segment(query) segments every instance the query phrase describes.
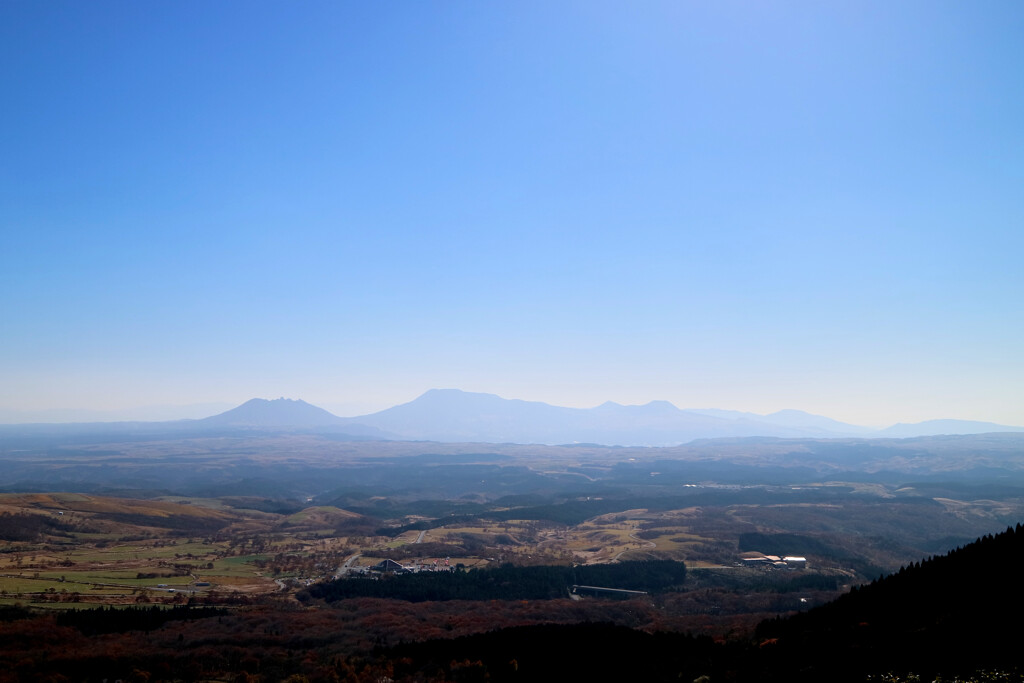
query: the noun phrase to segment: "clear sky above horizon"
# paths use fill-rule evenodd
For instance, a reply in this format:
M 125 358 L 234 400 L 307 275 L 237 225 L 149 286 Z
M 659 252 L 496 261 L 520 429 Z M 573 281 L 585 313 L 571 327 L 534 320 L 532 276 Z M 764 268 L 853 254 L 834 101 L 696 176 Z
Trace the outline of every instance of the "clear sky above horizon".
M 151 405 L 242 402 L 251 397 L 293 397 L 351 416 L 410 400 L 436 386 L 574 406 L 668 400 L 683 408 L 724 408 L 766 413 L 790 407 L 866 425 L 961 417 L 1024 426 L 1024 2 L 389 2 L 11 2 L 0 6 L 0 410 L 121 409 Z

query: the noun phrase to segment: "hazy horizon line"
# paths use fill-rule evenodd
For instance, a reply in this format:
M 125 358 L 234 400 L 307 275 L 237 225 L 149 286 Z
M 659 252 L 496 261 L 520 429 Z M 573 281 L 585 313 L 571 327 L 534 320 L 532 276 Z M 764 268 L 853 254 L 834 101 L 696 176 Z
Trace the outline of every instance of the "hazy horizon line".
M 63 407 L 53 408 L 22 408 L 0 407 L 0 424 L 61 424 L 117 422 L 166 422 L 184 420 L 199 420 L 226 412 L 254 399 L 271 401 L 281 399 L 305 402 L 341 418 L 350 419 L 371 415 L 393 407 L 413 402 L 433 391 L 455 391 L 468 394 L 490 395 L 509 401 L 520 401 L 581 410 L 591 410 L 609 403 L 627 407 L 638 407 L 656 403 L 666 403 L 683 412 L 727 412 L 764 418 L 781 412 L 794 411 L 825 418 L 851 426 L 879 430 L 898 425 L 950 420 L 970 422 L 983 422 L 1018 427 L 991 419 L 950 417 L 934 417 L 921 420 L 895 420 L 884 422 L 852 422 L 820 412 L 801 408 L 785 407 L 765 412 L 735 408 L 711 407 L 681 407 L 669 399 L 653 399 L 640 403 L 628 403 L 609 399 L 584 407 L 533 399 L 509 398 L 496 393 L 447 388 L 432 388 L 418 394 L 410 400 L 387 404 L 377 408 L 360 411 L 345 410 L 344 406 L 367 405 L 342 402 L 307 400 L 301 397 L 250 397 L 239 402 L 221 401 L 203 401 L 192 403 L 160 403 L 108 409 Z

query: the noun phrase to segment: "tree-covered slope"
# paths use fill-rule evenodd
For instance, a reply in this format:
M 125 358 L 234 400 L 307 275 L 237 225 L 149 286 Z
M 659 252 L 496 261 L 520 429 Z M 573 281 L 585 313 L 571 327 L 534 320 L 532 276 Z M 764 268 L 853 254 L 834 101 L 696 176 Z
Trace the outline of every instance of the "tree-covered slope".
M 763 624 L 758 632 L 771 659 L 802 670 L 831 668 L 856 672 L 895 670 L 913 671 L 923 675 L 966 673 L 982 668 L 1013 669 L 1021 662 L 1018 648 L 1024 631 L 1019 616 L 1024 605 L 1024 584 L 1020 581 L 1024 552 L 1024 526 L 1019 524 L 997 535 L 989 535 L 947 554 L 913 564 L 809 612 Z

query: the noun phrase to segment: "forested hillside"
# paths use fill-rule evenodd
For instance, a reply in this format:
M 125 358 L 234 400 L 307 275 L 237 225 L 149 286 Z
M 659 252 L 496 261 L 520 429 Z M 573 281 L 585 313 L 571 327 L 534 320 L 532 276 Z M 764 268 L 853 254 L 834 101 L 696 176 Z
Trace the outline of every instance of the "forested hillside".
M 1024 559 L 1024 527 L 1019 524 L 999 534 L 982 537 L 975 542 L 940 556 L 918 562 L 808 612 L 762 624 L 758 635 L 779 660 L 795 664 L 802 669 L 833 667 L 855 671 L 908 670 L 927 676 L 968 672 L 981 668 L 1012 669 L 1020 665 L 1019 646 L 1023 630 L 1018 617 L 1024 604 L 1024 585 L 1020 580 L 1021 563 Z
M 989 535 L 943 556 L 921 561 L 811 611 L 761 624 L 756 640 L 713 644 L 709 639 L 692 639 L 679 634 L 644 634 L 608 624 L 520 627 L 453 640 L 431 641 L 395 648 L 391 654 L 404 676 L 441 675 L 454 680 L 469 674 L 494 680 L 565 680 L 574 674 L 635 676 L 648 680 L 690 680 L 771 682 L 868 681 L 1021 681 L 1018 646 L 1023 631 L 1016 617 L 1024 603 L 1024 591 L 1017 577 L 1024 555 L 1024 528 L 1020 525 L 997 535 Z M 602 652 L 595 660 L 586 653 Z
M 363 597 L 391 598 L 416 602 L 432 600 L 542 600 L 566 597 L 574 585 L 589 586 L 656 593 L 675 587 L 682 587 L 686 573 L 684 563 L 668 560 L 629 561 L 612 564 L 569 567 L 565 566 L 543 566 L 519 567 L 508 564 L 500 567 L 467 571 L 423 572 L 415 574 L 343 579 L 314 585 L 298 595 L 299 600 L 322 599 L 329 604 L 343 599 Z

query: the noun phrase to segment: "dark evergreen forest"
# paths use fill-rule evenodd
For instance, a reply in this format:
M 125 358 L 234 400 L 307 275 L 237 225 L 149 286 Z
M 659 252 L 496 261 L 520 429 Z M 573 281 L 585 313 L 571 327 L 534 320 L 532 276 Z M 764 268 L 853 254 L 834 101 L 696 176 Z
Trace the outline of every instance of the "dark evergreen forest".
M 523 567 L 507 564 L 499 567 L 467 571 L 461 570 L 359 578 L 346 578 L 312 586 L 298 596 L 300 600 L 320 599 L 329 603 L 345 599 L 361 597 L 390 598 L 414 602 L 448 600 L 542 600 L 566 597 L 573 585 L 596 586 L 655 593 L 683 586 L 686 574 L 685 563 L 669 560 L 631 561 L 612 564 L 577 566 L 541 566 Z

